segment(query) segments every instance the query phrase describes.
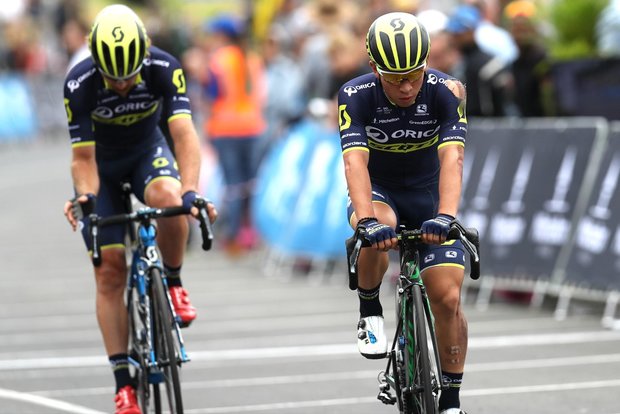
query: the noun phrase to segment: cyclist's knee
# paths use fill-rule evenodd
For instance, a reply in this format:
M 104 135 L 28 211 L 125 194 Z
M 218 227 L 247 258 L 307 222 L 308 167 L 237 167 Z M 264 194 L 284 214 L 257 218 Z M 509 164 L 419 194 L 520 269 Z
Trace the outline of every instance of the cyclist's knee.
M 145 196 L 146 204 L 152 207 L 158 208 L 181 205 L 180 183 L 170 179 L 164 179 L 154 183 L 148 187 Z
M 95 268 L 96 285 L 99 293 L 108 294 L 115 294 L 120 291 L 122 293 L 126 284 L 126 264 L 124 254 L 124 250 L 120 249 L 111 249 L 102 251 L 102 262 L 100 266 Z

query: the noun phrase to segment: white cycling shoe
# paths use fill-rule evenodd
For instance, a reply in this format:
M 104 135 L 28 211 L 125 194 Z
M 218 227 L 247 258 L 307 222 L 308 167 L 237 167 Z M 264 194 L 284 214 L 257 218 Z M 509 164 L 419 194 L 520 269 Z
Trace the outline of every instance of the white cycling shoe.
M 451 409 L 444 410 L 439 413 L 441 414 L 466 414 L 465 412 L 458 408 L 449 408 Z
M 369 359 L 381 359 L 386 357 L 387 353 L 387 339 L 384 330 L 384 318 L 381 316 L 370 316 L 360 319 L 358 324 L 357 341 L 359 352 L 365 357 Z

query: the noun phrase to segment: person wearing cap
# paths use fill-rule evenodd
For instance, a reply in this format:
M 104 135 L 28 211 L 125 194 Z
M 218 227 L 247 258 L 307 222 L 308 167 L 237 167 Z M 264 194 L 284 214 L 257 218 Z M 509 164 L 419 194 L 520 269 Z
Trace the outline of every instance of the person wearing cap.
M 197 191 L 200 165 L 200 147 L 198 137 L 192 122 L 190 103 L 186 95 L 186 82 L 180 63 L 168 53 L 152 45 L 142 22 L 136 13 L 127 6 L 117 4 L 104 7 L 96 17 L 88 38 L 91 55 L 78 63 L 67 73 L 64 86 L 64 99 L 72 150 L 71 170 L 75 196 L 64 204 L 64 214 L 75 232 L 79 227 L 88 250 L 93 249 L 87 222 L 78 218 L 94 212 L 102 217 L 125 213 L 121 182 L 129 181 L 133 193 L 139 201 L 151 207 L 185 206 L 188 211 L 192 209 L 193 201 L 200 196 Z M 101 266 L 94 267 L 96 290 L 96 313 L 105 348 L 116 381 L 115 414 L 140 414 L 132 379 L 129 372 L 127 307 L 124 302 L 127 272 L 125 247 L 126 225 L 102 227 L 99 232 L 102 259 Z M 197 312 L 181 282 L 181 270 L 190 227 L 185 216 L 157 219 L 157 238 L 172 303 L 183 327 L 188 326 L 196 317 Z M 175 157 L 158 125 L 161 116 L 166 119 L 176 150 Z M 209 218 L 213 222 L 218 214 L 213 205 L 208 203 Z
M 449 17 L 445 30 L 452 35 L 452 39 L 462 55 L 463 79 L 468 89 L 468 116 L 487 116 L 500 117 L 514 114 L 514 107 L 511 102 L 512 84 L 512 77 L 508 66 L 503 58 L 491 55 L 480 49 L 475 37 L 476 29 L 480 25 L 482 18 L 479 8 L 471 5 L 459 5 Z
M 345 83 L 338 92 L 339 129 L 349 198 L 347 214 L 352 227 L 365 229 L 368 242 L 373 247 L 361 249 L 358 265 L 359 320 L 356 339 L 359 352 L 368 359 L 385 358 L 387 353 L 387 340 L 384 328 L 383 309 L 379 298 L 382 281 L 389 264 L 388 251 L 399 247 L 395 230 L 402 223 L 422 230 L 424 244 L 420 251 L 421 271 L 435 319 L 443 379 L 450 386 L 440 394 L 439 409 L 442 414 L 461 414 L 459 393 L 467 350 L 467 324 L 460 301 L 464 273 L 465 253 L 460 241 L 446 243 L 450 223 L 457 215 L 461 195 L 464 148 L 467 131 L 466 98 L 465 88 L 459 80 L 426 65 L 431 46 L 428 32 L 415 16 L 409 13 L 395 12 L 382 15 L 371 24 L 366 36 L 366 46 L 372 72 L 355 78 Z

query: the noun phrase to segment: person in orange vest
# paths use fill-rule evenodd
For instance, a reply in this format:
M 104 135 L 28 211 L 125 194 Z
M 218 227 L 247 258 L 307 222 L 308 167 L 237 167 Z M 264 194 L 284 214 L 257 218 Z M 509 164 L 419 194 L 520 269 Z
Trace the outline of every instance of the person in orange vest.
M 252 190 L 256 175 L 258 161 L 256 147 L 260 136 L 266 128 L 262 105 L 264 101 L 266 85 L 262 60 L 244 46 L 244 26 L 240 19 L 232 15 L 222 14 L 208 21 L 205 26 L 207 37 L 205 44 L 209 49 L 207 75 L 203 85 L 207 101 L 207 109 L 204 125 L 204 133 L 216 150 L 222 171 L 225 185 L 222 214 L 225 227 L 222 231 L 225 250 L 234 255 L 252 247 L 256 242 L 256 236 L 250 219 L 249 208 Z

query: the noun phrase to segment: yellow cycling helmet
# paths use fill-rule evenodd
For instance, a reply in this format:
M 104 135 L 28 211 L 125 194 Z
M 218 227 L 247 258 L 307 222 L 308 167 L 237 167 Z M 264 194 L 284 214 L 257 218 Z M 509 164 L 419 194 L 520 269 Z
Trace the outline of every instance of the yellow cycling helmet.
M 88 42 L 92 57 L 97 67 L 104 75 L 117 80 L 126 80 L 139 72 L 146 56 L 149 41 L 144 25 L 139 17 L 127 6 L 116 4 L 105 7 L 100 11 L 96 18 L 90 33 Z
M 371 25 L 367 34 L 366 41 L 367 52 L 371 60 L 377 65 L 378 69 L 387 72 L 408 72 L 424 66 L 430 50 L 430 39 L 427 31 L 414 15 L 401 12 L 394 12 L 385 14 L 377 18 Z

